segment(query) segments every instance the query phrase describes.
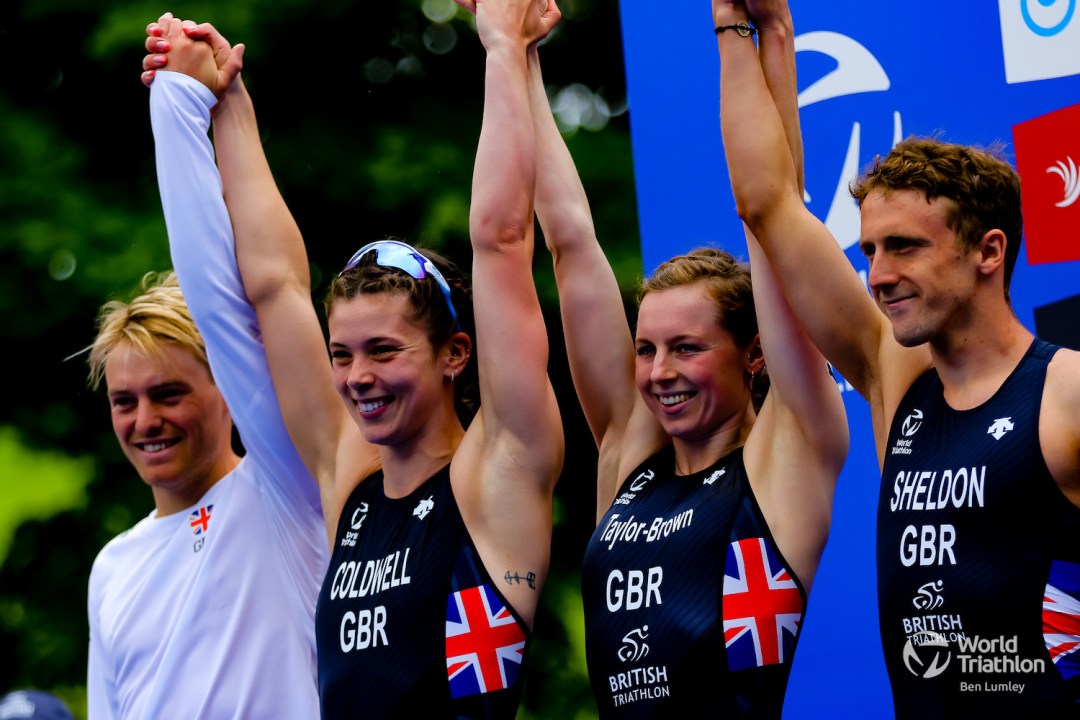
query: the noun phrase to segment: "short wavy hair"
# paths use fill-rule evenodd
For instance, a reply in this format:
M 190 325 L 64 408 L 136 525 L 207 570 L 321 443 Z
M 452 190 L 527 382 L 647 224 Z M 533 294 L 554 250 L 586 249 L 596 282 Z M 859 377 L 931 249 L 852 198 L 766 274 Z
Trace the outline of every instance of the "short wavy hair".
M 952 201 L 945 218 L 962 247 L 974 248 L 988 230 L 1001 229 L 1006 237 L 1004 286 L 1007 299 L 1012 274 L 1019 252 L 1023 229 L 1020 180 L 1018 173 L 1004 157 L 1004 146 L 999 143 L 984 149 L 944 142 L 934 138 L 910 137 L 897 144 L 885 157 L 879 155 L 849 187 L 851 195 L 860 204 L 873 191 L 914 190 L 924 193 L 928 201 L 940 197 Z
M 701 281 L 705 283 L 708 296 L 717 304 L 716 322 L 731 334 L 738 346 L 747 346 L 758 332 L 757 318 L 752 289 L 750 271 L 731 254 L 718 248 L 698 248 L 686 254 L 671 258 L 660 265 L 651 277 L 644 280 L 639 291 L 638 303 L 649 293 L 691 284 Z
M 113 300 L 106 303 L 99 309 L 97 320 L 97 335 L 89 350 L 89 385 L 96 390 L 104 378 L 106 365 L 113 352 L 123 346 L 130 346 L 147 355 L 162 357 L 162 344 L 168 343 L 186 349 L 209 370 L 205 345 L 186 304 L 174 272 L 169 271 L 162 273 L 147 273 L 143 278 L 133 298 L 129 301 Z
M 671 258 L 660 265 L 653 274 L 642 282 L 638 295 L 638 304 L 650 293 L 701 282 L 705 284 L 707 296 L 716 304 L 716 323 L 730 334 L 738 347 L 748 347 L 758 333 L 758 325 L 750 271 L 731 254 L 720 248 L 696 248 L 688 253 Z M 759 408 L 769 387 L 767 372 L 763 370 L 752 382 L 751 390 L 755 408 Z

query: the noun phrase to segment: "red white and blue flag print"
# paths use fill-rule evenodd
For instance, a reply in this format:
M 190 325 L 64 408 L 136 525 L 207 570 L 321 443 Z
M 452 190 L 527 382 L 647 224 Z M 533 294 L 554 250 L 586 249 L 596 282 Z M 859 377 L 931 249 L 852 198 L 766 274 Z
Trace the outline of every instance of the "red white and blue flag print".
M 210 517 L 214 506 L 211 504 L 199 508 L 190 514 L 189 524 L 195 536 L 200 535 L 207 531 Z
M 1056 561 L 1052 565 L 1043 600 L 1043 633 L 1047 649 L 1055 666 L 1065 679 L 1069 680 L 1080 675 L 1080 564 Z
M 451 693 L 454 698 L 490 692 L 511 687 L 516 683 L 522 665 L 526 639 L 525 634 L 510 611 L 488 585 L 482 585 L 449 594 L 446 621 L 446 648 L 447 670 Z
M 722 601 L 723 623 L 729 666 L 732 671 L 772 665 L 790 661 L 804 610 L 804 600 L 798 586 L 764 538 L 749 538 L 730 543 L 727 553 Z

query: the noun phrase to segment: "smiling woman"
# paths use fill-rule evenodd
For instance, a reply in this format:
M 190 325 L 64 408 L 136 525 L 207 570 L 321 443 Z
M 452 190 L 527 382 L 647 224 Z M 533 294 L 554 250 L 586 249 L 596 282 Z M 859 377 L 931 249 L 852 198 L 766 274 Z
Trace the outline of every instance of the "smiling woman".
M 544 158 L 537 183 L 537 212 L 553 255 L 575 385 L 599 451 L 597 490 L 598 524 L 586 551 L 582 574 L 588 670 L 601 717 L 686 716 L 779 717 L 812 583 L 828 535 L 833 490 L 848 448 L 844 408 L 825 362 L 795 320 L 754 237 L 746 233 L 753 275 L 727 252 L 705 248 L 665 261 L 643 285 L 635 337 L 630 337 L 614 276 L 596 239 L 585 194 L 549 110 L 534 115 Z M 718 1 L 713 4 L 720 48 L 737 46 L 771 75 L 770 84 L 792 110 L 787 161 L 801 166 L 801 147 L 794 115 L 793 36 L 787 8 L 759 1 L 755 18 L 769 27 L 761 36 L 761 58 L 749 36 L 721 31 L 747 21 L 744 7 Z M 535 113 L 545 90 L 537 71 L 531 79 Z M 762 378 L 768 360 L 769 384 Z
M 547 375 L 548 341 L 532 278 L 532 202 L 536 157 L 528 122 L 528 96 L 523 89 L 528 47 L 546 35 L 560 17 L 553 5 L 543 14 L 528 0 L 491 0 L 472 8 L 487 56 L 485 116 L 476 158 L 470 216 L 475 306 L 458 271 L 439 257 L 389 239 L 361 247 L 333 281 L 326 301 L 331 365 L 311 299 L 304 242 L 267 166 L 250 99 L 238 75 L 242 46 L 231 47 L 214 29 L 166 16 L 149 27 L 144 80 L 153 85 L 151 97 L 162 195 L 178 276 L 202 298 L 207 276 L 227 278 L 246 299 L 227 310 L 247 325 L 254 314 L 266 346 L 268 368 L 292 442 L 320 487 L 331 556 L 314 618 L 322 717 L 354 717 L 359 703 L 372 717 L 440 716 L 511 718 L 517 713 L 532 625 L 549 565 L 553 488 L 562 464 L 563 440 L 558 407 Z M 482 403 L 467 430 L 455 410 L 463 372 L 477 364 Z M 473 339 L 498 343 L 499 352 L 473 358 Z M 214 131 L 221 184 L 206 131 L 214 104 Z M 214 231 L 191 232 L 189 218 L 195 216 Z M 222 313 L 205 311 L 201 318 L 213 326 Z

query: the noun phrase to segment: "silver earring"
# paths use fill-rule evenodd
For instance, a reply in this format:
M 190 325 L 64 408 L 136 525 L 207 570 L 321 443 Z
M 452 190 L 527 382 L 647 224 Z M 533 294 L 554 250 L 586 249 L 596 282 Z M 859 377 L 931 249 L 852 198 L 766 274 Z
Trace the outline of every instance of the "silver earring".
M 450 379 L 452 384 L 455 381 L 458 370 L 455 368 L 452 372 L 451 378 Z

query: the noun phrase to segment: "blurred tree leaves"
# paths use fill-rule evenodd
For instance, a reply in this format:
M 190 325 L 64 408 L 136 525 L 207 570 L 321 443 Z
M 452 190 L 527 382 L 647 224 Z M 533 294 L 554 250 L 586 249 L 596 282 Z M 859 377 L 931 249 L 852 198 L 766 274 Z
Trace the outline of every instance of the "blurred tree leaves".
M 47 518 L 59 511 L 68 510 L 84 506 L 86 501 L 84 489 L 94 474 L 94 462 L 88 458 L 71 458 L 60 452 L 37 452 L 26 447 L 14 428 L 0 426 L 0 492 L 6 501 L 0 507 L 0 558 L 6 557 L 15 529 L 25 520 Z M 33 482 L 27 482 L 27 478 L 33 478 Z
M 151 496 L 116 447 L 103 394 L 88 390 L 83 350 L 93 340 L 95 311 L 107 299 L 128 294 L 145 272 L 170 266 L 155 178 L 146 89 L 139 83 L 145 26 L 164 12 L 213 22 L 232 41 L 247 44 L 244 76 L 256 104 L 265 147 L 279 185 L 306 236 L 315 279 L 329 277 L 358 245 L 389 234 L 438 248 L 462 262 L 468 259 L 468 213 L 473 157 L 480 127 L 484 61 L 470 18 L 448 0 L 395 0 L 379 3 L 338 0 L 237 0 L 228 4 L 184 1 L 166 6 L 140 1 L 9 0 L 0 11 L 0 311 L 8 363 L 7 398 L 0 408 L 0 430 L 4 497 L 11 505 L 9 482 L 35 496 L 52 496 L 51 507 L 24 523 L 9 515 L 4 530 L 14 537 L 0 570 L 0 690 L 29 685 L 54 689 L 82 713 L 86 657 L 86 583 L 93 558 L 106 542 L 152 509 Z M 557 519 L 551 571 L 536 624 L 535 649 L 521 717 L 592 717 L 595 711 L 585 677 L 579 579 L 581 557 L 595 518 L 595 451 L 569 379 L 550 259 L 538 235 L 536 275 L 552 345 L 550 373 L 562 406 L 568 442 L 565 470 L 556 494 Z M 601 98 L 613 117 L 598 130 L 567 128 L 567 140 L 591 200 L 598 234 L 628 296 L 641 272 L 619 28 L 616 0 L 561 0 L 565 20 L 541 50 L 550 97 L 576 83 Z M 61 476 L 62 492 L 49 490 Z

